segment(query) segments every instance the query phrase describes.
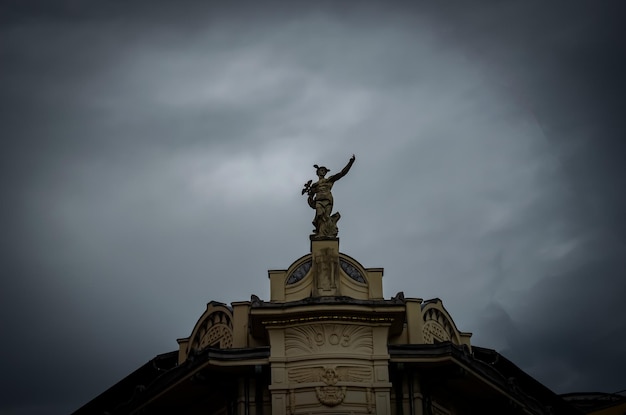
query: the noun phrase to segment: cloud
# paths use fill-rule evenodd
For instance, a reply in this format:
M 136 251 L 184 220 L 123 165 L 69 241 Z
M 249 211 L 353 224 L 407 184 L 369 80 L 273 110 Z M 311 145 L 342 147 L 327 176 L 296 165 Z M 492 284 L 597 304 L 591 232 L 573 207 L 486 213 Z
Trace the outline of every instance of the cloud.
M 356 153 L 354 169 L 334 187 L 342 250 L 370 267 L 385 267 L 385 296 L 404 290 L 407 296 L 442 298 L 461 330 L 474 332 L 473 343 L 496 349 L 555 390 L 621 389 L 619 358 L 624 322 L 619 319 L 617 293 L 623 292 L 623 244 L 620 152 L 616 97 L 606 89 L 612 79 L 619 86 L 621 60 L 615 59 L 614 20 L 605 9 L 588 18 L 586 5 L 567 9 L 571 20 L 560 19 L 560 7 L 542 7 L 489 2 L 479 6 L 383 6 L 368 4 L 357 10 L 317 3 L 304 9 L 268 7 L 261 12 L 190 2 L 188 8 L 156 3 L 149 8 L 108 2 L 87 8 L 73 2 L 27 10 L 15 3 L 5 15 L 0 45 L 4 63 L 0 109 L 4 125 L 1 171 L 2 263 L 7 275 L 0 283 L 7 300 L 2 303 L 3 329 L 20 341 L 4 345 L 3 356 L 20 355 L 6 364 L 16 375 L 1 411 L 62 405 L 71 411 L 156 354 L 176 348 L 175 339 L 187 335 L 207 301 L 245 300 L 252 293 L 268 298 L 267 269 L 285 268 L 308 249 L 312 212 L 299 190 L 320 163 L 337 172 Z M 54 388 L 32 387 L 32 373 Z M 599 66 L 584 66 L 585 59 L 595 56 Z M 606 23 L 606 31 L 591 30 Z

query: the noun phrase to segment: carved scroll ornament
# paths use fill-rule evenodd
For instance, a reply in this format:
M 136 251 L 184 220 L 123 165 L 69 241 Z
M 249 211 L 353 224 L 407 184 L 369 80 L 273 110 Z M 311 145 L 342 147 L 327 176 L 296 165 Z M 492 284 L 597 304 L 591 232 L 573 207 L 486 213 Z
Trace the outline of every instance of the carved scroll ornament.
M 320 353 L 325 351 L 332 352 L 346 352 L 362 354 L 371 354 L 373 350 L 373 343 L 372 328 L 356 325 L 328 324 L 314 324 L 287 328 L 285 331 L 285 340 L 286 352 L 288 355 L 301 354 L 311 354 Z

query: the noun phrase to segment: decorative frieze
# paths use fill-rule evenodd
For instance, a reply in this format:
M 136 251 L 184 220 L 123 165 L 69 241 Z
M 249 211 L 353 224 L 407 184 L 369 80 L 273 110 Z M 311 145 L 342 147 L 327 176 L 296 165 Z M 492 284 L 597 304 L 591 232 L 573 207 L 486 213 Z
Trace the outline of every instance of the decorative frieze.
M 290 381 L 298 383 L 323 382 L 327 385 L 332 386 L 339 382 L 367 382 L 372 380 L 372 371 L 370 367 L 354 366 L 317 366 L 315 367 L 304 367 L 291 369 L 288 376 Z
M 364 354 L 371 354 L 373 350 L 373 343 L 372 328 L 366 326 L 335 324 L 311 324 L 297 327 L 290 327 L 285 330 L 285 346 L 287 355 L 309 354 L 314 353 L 333 352 Z

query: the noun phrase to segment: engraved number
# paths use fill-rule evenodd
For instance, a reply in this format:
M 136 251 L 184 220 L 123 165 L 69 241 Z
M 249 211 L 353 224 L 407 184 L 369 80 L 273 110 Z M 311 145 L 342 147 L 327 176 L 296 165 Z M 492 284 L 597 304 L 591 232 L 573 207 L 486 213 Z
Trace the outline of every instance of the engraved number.
M 341 346 L 346 347 L 348 347 L 350 344 L 350 336 L 347 334 L 342 334 L 341 339 Z

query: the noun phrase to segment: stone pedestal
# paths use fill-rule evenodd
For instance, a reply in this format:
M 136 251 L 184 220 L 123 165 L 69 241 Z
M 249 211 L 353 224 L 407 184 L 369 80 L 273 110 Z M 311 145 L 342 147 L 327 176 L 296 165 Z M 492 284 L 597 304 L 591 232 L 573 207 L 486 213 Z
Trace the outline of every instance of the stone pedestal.
M 339 274 L 340 267 L 339 258 L 339 238 L 334 239 L 318 240 L 311 240 L 312 267 L 313 277 L 314 280 L 312 293 L 314 297 L 333 296 L 341 296 L 341 282 Z

